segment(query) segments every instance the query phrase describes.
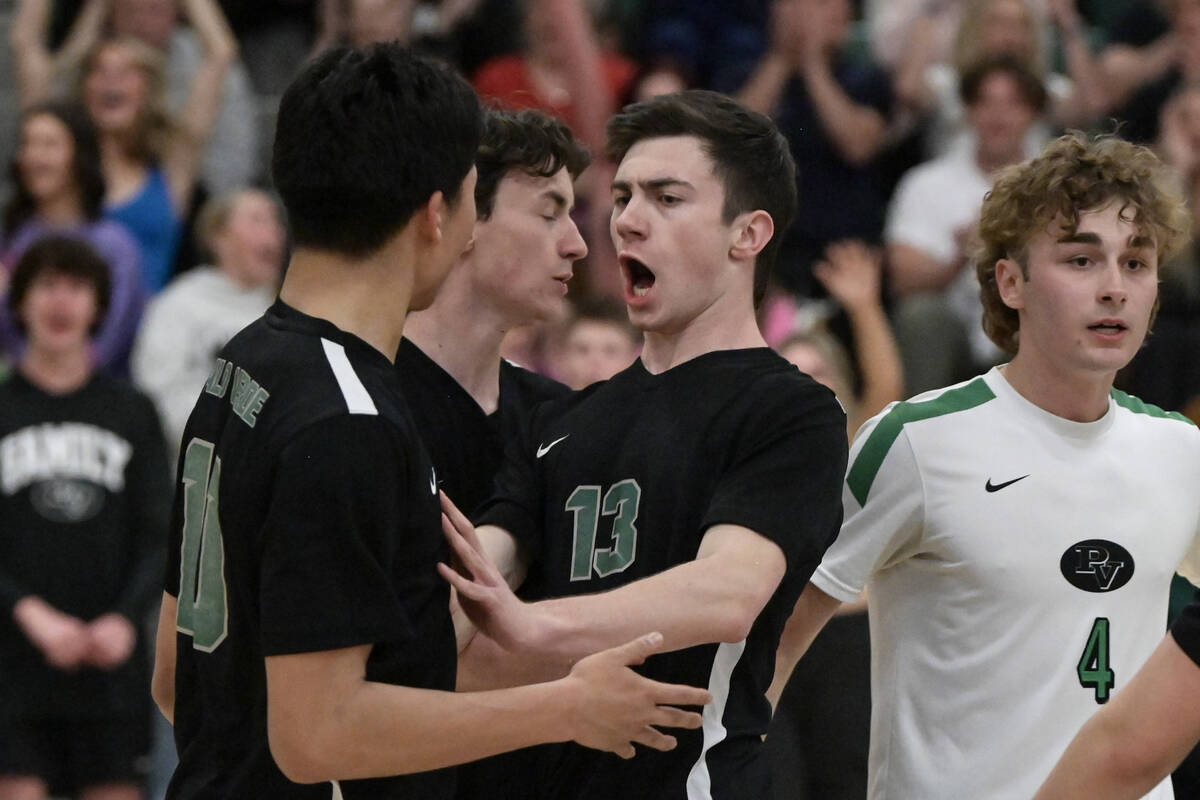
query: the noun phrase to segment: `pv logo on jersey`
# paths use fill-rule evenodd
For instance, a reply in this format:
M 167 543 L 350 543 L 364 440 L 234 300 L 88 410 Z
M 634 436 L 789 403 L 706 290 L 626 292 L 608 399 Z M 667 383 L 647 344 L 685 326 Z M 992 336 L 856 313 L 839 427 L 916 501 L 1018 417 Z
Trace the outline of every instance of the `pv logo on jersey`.
M 1067 548 L 1060 560 L 1060 569 L 1065 579 L 1073 586 L 1086 592 L 1101 593 L 1115 591 L 1128 583 L 1134 573 L 1134 562 L 1131 554 L 1122 546 L 1109 540 L 1083 540 Z

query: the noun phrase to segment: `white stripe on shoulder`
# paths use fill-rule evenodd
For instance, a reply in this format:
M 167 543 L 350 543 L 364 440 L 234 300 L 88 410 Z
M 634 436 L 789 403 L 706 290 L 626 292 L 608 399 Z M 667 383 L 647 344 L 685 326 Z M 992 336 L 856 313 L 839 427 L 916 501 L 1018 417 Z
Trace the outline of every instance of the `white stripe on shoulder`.
M 344 800 L 343 796 L 341 791 L 339 782 L 335 780 L 336 781 L 331 781 L 332 785 L 332 791 L 331 800 Z
M 346 402 L 350 414 L 378 415 L 378 411 L 371 397 L 350 363 L 343 346 L 322 337 L 321 341 L 325 354 Z
M 708 688 L 714 701 L 704 707 L 702 715 L 703 743 L 700 756 L 690 771 L 686 782 L 687 800 L 712 800 L 711 779 L 706 759 L 708 751 L 727 737 L 727 731 L 722 723 L 728 701 L 732 673 L 744 653 L 746 640 L 735 643 L 720 643 L 715 655 Z

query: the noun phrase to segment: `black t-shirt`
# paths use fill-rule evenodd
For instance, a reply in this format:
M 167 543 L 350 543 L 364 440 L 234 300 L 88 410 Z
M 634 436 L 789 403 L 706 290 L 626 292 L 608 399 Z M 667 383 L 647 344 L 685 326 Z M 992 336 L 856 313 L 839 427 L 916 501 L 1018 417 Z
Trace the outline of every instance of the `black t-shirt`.
M 536 405 L 546 400 L 570 394 L 570 389 L 562 384 L 506 361 L 501 361 L 499 402 L 496 412 L 487 414 L 458 382 L 414 344 L 405 338 L 398 351 L 396 363 L 401 383 L 421 437 L 437 470 L 439 487 L 468 515 L 492 494 L 495 476 L 503 461 L 506 444 L 522 427 Z
M 787 574 L 743 643 L 708 644 L 650 658 L 641 671 L 654 679 L 711 688 L 716 698 L 704 730 L 675 732 L 680 744 L 671 753 L 643 750 L 631 762 L 574 745 L 561 746 L 546 797 L 606 800 L 617 797 L 684 798 L 689 780 L 708 784 L 715 800 L 755 799 L 770 796 L 770 781 L 761 741 L 771 715 L 764 693 L 771 681 L 779 636 L 799 593 L 841 526 L 841 487 L 847 456 L 844 414 L 831 393 L 767 348 L 710 352 L 656 376 L 647 372 L 640 360 L 611 380 L 537 407 L 526 437 L 511 449 L 497 481 L 498 494 L 478 514 L 480 524 L 497 524 L 515 535 L 532 560 L 527 586 L 533 597 L 556 597 L 602 592 L 693 560 L 708 528 L 725 522 L 746 527 L 777 543 L 787 558 Z
M 278 302 L 223 349 L 185 429 L 179 471 L 180 488 L 173 515 L 166 589 L 179 599 L 176 682 L 175 730 L 180 762 L 168 792 L 170 798 L 330 798 L 330 785 L 299 786 L 286 780 L 270 756 L 266 731 L 265 657 L 372 644 L 366 676 L 370 681 L 452 691 L 455 682 L 456 646 L 448 608 L 448 589 L 434 565 L 449 556 L 441 531 L 436 477 L 399 389 L 392 362 L 358 338 Z M 344 798 L 447 798 L 453 791 L 453 772 L 445 770 L 391 778 L 340 782 Z
M 1171 634 L 1179 645 L 1190 658 L 1200 667 L 1200 591 L 1190 604 L 1184 608 L 1172 626 Z
M 65 394 L 46 393 L 15 370 L 0 385 L 0 715 L 12 717 L 148 715 L 148 661 L 141 637 L 133 657 L 111 672 L 91 667 L 68 673 L 52 668 L 18 628 L 11 613 L 15 602 L 35 594 L 57 608 L 87 622 L 112 611 L 123 615 L 139 629 L 160 595 L 163 535 L 171 499 L 165 446 L 156 412 L 148 398 L 124 382 L 96 375 L 78 390 Z

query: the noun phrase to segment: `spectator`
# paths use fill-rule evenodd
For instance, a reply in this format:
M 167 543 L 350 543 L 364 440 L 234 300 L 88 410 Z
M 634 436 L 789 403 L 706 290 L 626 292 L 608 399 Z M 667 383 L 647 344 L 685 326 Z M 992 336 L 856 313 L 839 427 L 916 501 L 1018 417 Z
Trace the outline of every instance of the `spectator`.
M 576 391 L 596 382 L 606 380 L 629 366 L 637 357 L 641 343 L 640 335 L 630 322 L 626 310 L 618 303 L 608 298 L 599 298 L 588 301 L 576 302 L 574 310 L 558 335 L 550 370 L 553 375 Z
M 149 741 L 148 658 L 139 627 L 157 594 L 170 488 L 161 434 L 151 402 L 122 382 L 96 375 L 89 353 L 89 333 L 94 332 L 107 306 L 108 268 L 93 248 L 75 239 L 48 237 L 33 245 L 17 264 L 8 303 L 27 330 L 30 346 L 0 390 L 0 530 L 0 709 L 0 796 L 43 800 L 51 793 L 111 800 L 137 800 Z
M 206 57 L 194 74 L 187 102 L 176 119 L 166 113 L 163 59 L 156 49 L 131 38 L 98 40 L 107 0 L 88 0 L 63 51 L 52 57 L 44 43 L 49 0 L 23 0 L 11 33 L 22 79 L 21 96 L 26 103 L 48 90 L 56 60 L 81 50 L 86 53 L 77 89 L 99 133 L 106 188 L 105 215 L 127 226 L 141 247 L 144 283 L 149 292 L 157 292 L 168 280 L 205 148 L 218 114 L 225 76 L 236 55 L 236 45 L 215 0 L 183 0 L 185 12 L 204 44 Z
M 733 3 L 716 0 L 647 0 L 642 11 L 643 32 L 635 47 L 639 60 L 655 69 L 661 68 L 681 74 L 689 85 L 726 92 L 734 91 L 760 58 L 767 47 L 770 0 L 743 0 Z
M 149 303 L 132 359 L 134 381 L 156 401 L 174 464 L 186 420 L 220 350 L 237 331 L 262 315 L 275 298 L 284 256 L 285 233 L 275 199 L 265 192 L 248 188 L 210 201 L 201 213 L 197 227 L 202 246 L 213 256 L 214 263 L 182 274 Z
M 921 18 L 905 41 L 905 51 L 897 68 L 895 82 L 897 97 L 905 109 L 928 121 L 925 152 L 940 157 L 956 146 L 968 147 L 965 114 L 957 93 L 961 74 L 982 57 L 1006 54 L 1019 60 L 1045 84 L 1050 97 L 1047 118 L 1029 131 L 1025 155 L 1037 154 L 1056 128 L 1086 126 L 1103 112 L 1107 105 L 1102 76 L 1073 0 L 1046 0 L 1048 15 L 1061 37 L 1069 76 L 1047 71 L 1046 23 L 1039 18 L 1029 0 L 971 0 L 964 5 L 952 58 L 948 61 L 935 61 L 931 27 L 935 25 L 930 12 Z
M 739 93 L 739 99 L 751 108 L 773 115 L 790 143 L 799 172 L 800 212 L 784 239 L 775 277 L 785 290 L 810 298 L 817 289 L 810 270 L 831 242 L 847 239 L 878 241 L 883 223 L 886 196 L 876 160 L 885 147 L 892 94 L 887 75 L 876 65 L 856 59 L 846 49 L 850 31 L 851 7 L 849 0 L 773 0 L 771 38 L 768 51 Z
M 66 235 L 85 240 L 98 251 L 110 269 L 111 298 L 106 315 L 91 345 L 95 366 L 118 375 L 127 375 L 129 354 L 145 302 L 138 245 L 122 225 L 101 218 L 105 185 L 96 133 L 85 111 L 75 104 L 47 103 L 31 107 L 23 116 L 18 150 L 10 167 L 13 191 L 10 203 L 5 207 L 0 252 L 0 287 L 4 284 L 17 260 L 32 243 L 49 234 Z M 24 338 L 5 307 L 0 310 L 0 334 L 5 348 L 18 358 L 23 352 Z
M 1023 160 L 1027 133 L 1045 107 L 1046 97 L 1042 83 L 1020 60 L 1003 55 L 987 58 L 965 71 L 960 87 L 974 146 L 969 151 L 955 150 L 905 173 L 893 198 L 886 230 L 890 285 L 897 300 L 895 322 L 909 395 L 964 379 L 993 362 L 999 353 L 985 336 L 980 325 L 982 311 L 975 278 L 968 266 L 981 203 L 999 169 Z
M 1158 137 L 1159 116 L 1164 103 L 1180 85 L 1200 77 L 1200 4 L 1192 0 L 1166 0 L 1160 3 L 1148 0 L 1132 4 L 1114 27 L 1112 41 L 1101 53 L 1100 62 L 1108 92 L 1109 107 L 1117 118 L 1123 121 L 1122 135 L 1134 141 L 1151 143 Z
M 260 161 L 258 105 L 245 67 L 239 59 L 234 58 L 225 77 L 220 109 L 203 161 L 201 175 L 205 188 L 214 195 L 226 193 L 255 181 L 263 171 Z M 204 48 L 195 31 L 179 24 L 179 0 L 112 0 L 112 32 L 119 37 L 133 37 L 151 45 L 164 54 L 166 61 L 166 90 L 168 106 L 173 113 L 180 113 L 187 101 L 193 78 L 204 61 Z

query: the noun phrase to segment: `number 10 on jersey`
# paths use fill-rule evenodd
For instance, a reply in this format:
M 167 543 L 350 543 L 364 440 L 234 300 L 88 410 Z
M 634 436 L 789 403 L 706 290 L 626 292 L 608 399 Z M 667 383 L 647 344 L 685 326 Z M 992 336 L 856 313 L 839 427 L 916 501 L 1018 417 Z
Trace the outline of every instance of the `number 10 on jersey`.
M 177 631 L 192 636 L 194 649 L 211 653 L 225 640 L 228 630 L 228 621 L 223 542 L 220 529 L 218 491 L 221 472 L 221 459 L 215 456 L 213 443 L 193 438 L 186 448 L 182 473 L 183 517 L 180 587 L 178 600 Z

